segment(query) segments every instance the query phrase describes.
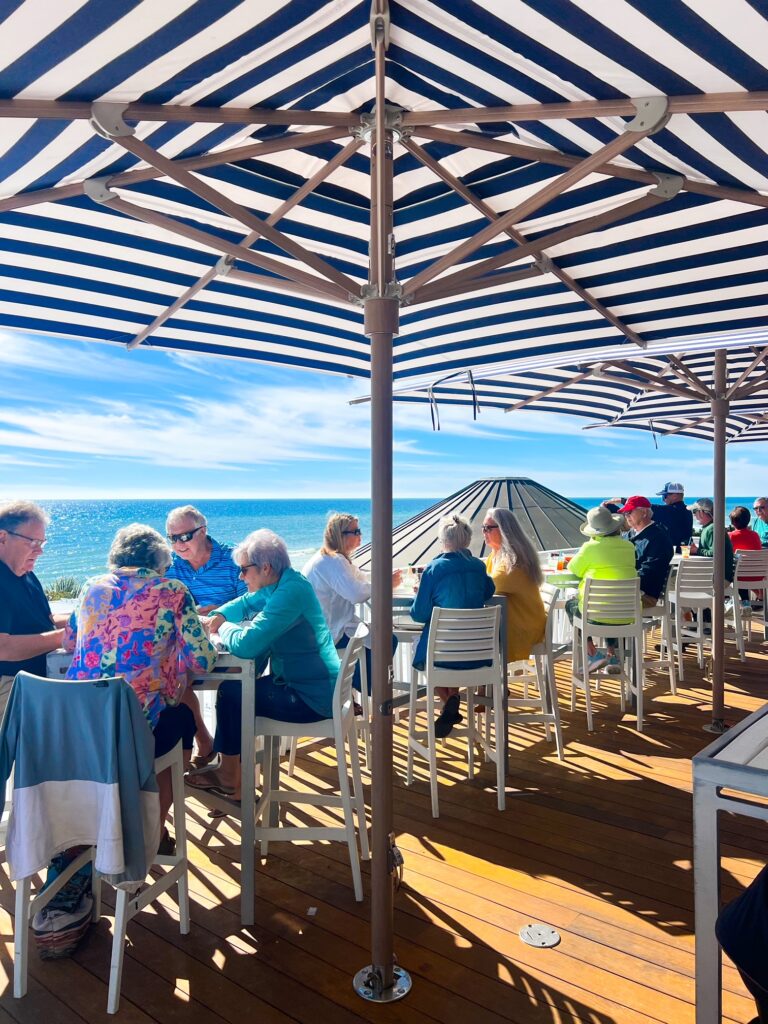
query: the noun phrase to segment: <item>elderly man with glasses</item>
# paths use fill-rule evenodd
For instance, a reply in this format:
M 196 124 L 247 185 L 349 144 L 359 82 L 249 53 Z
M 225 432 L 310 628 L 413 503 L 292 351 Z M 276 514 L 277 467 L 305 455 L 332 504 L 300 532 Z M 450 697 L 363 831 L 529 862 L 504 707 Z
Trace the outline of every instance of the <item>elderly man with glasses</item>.
M 233 560 L 231 546 L 221 544 L 208 535 L 206 517 L 191 504 L 170 510 L 166 519 L 166 533 L 173 550 L 173 563 L 165 576 L 178 579 L 185 584 L 191 593 L 200 613 L 204 614 L 246 592 L 245 585 L 238 575 L 238 568 Z
M 753 508 L 755 515 L 752 523 L 752 527 L 759 537 L 763 548 L 768 548 L 768 497 L 757 497 L 753 504 Z
M 654 521 L 654 512 L 650 501 L 645 496 L 633 495 L 616 511 L 624 516 L 630 528 L 628 539 L 634 544 L 637 571 L 640 581 L 642 607 L 655 607 L 664 589 L 674 551 L 672 542 L 666 530 Z
M 26 671 L 42 676 L 46 676 L 46 654 L 61 646 L 67 615 L 54 617 L 42 587 L 33 570 L 46 544 L 47 514 L 37 505 L 28 501 L 11 501 L 0 504 L 0 716 L 5 707 L 13 678 L 20 671 Z

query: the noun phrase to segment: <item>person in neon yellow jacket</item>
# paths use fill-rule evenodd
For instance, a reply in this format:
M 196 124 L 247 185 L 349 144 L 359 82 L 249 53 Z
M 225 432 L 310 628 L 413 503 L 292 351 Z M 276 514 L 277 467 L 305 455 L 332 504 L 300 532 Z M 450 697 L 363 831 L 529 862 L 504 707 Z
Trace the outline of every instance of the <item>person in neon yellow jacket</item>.
M 580 578 L 578 597 L 566 601 L 566 610 L 572 622 L 576 609 L 582 612 L 585 582 L 587 578 L 608 580 L 632 579 L 637 577 L 634 545 L 620 536 L 624 523 L 624 517 L 611 513 L 604 505 L 588 511 L 586 521 L 580 528 L 580 532 L 589 538 L 570 561 L 569 571 Z M 615 652 L 615 643 L 607 640 L 607 651 L 598 651 L 590 638 L 588 642 L 589 672 L 594 671 L 606 664 L 611 668 L 618 667 L 618 659 Z

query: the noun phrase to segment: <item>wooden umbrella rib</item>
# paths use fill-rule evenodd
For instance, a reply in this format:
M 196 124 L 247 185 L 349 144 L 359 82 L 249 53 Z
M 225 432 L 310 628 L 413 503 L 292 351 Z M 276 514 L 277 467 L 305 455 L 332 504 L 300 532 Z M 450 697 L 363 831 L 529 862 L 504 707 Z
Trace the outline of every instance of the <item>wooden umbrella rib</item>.
M 114 138 L 117 142 L 134 155 L 158 169 L 162 173 L 221 211 L 270 241 L 285 252 L 305 264 L 352 296 L 359 294 L 360 288 L 351 278 L 334 268 L 321 257 L 307 249 L 248 210 L 218 191 L 186 169 L 180 167 L 141 140 L 131 136 Z
M 439 281 L 415 293 L 409 307 L 444 298 L 449 298 L 497 286 L 510 284 L 529 279 L 540 278 L 543 272 L 540 267 L 534 264 L 530 267 L 467 282 L 463 288 L 458 289 L 452 285 L 448 286 Z
M 266 222 L 271 225 L 277 223 L 288 211 L 296 206 L 322 182 L 350 157 L 364 143 L 356 139 L 350 143 L 301 186 L 268 217 Z M 127 349 L 135 349 L 219 275 L 216 267 L 208 271 L 165 310 L 158 315 L 153 322 L 139 332 L 128 344 Z M 254 231 L 245 237 L 240 244 L 249 249 L 261 235 Z M 310 293 L 314 296 L 322 294 L 313 289 Z M 262 278 L 265 285 L 270 282 L 271 278 Z
M 611 365 L 641 379 L 645 385 L 654 389 L 674 394 L 687 400 L 701 401 L 702 397 L 700 393 L 693 392 L 671 382 L 662 379 L 630 363 L 620 360 L 608 360 L 602 365 Z M 632 382 L 624 380 L 624 384 Z
M 190 171 L 252 159 L 288 150 L 301 149 L 331 141 L 335 141 L 350 134 L 349 130 L 328 128 L 315 132 L 302 133 L 285 138 L 276 139 L 173 161 L 174 165 Z M 84 190 L 82 181 L 74 183 L 26 193 L 0 200 L 0 213 L 42 203 L 59 201 L 82 195 Z M 122 172 L 108 177 L 108 185 L 113 186 L 128 186 L 163 177 L 162 172 L 151 166 Z
M 175 220 L 157 212 L 137 206 L 121 198 L 117 197 L 109 202 L 109 208 L 119 211 L 125 215 L 145 222 L 186 238 L 200 246 L 210 248 L 223 254 L 252 264 L 260 269 L 269 271 L 300 284 L 321 292 L 329 298 L 336 300 L 348 301 L 348 293 L 334 284 L 315 277 L 305 272 L 261 254 L 257 254 L 242 246 Z
M 413 135 L 432 141 L 438 141 L 461 148 L 475 148 L 481 150 L 564 167 L 574 167 L 580 162 L 580 157 L 554 150 L 491 138 L 473 132 L 450 130 L 432 126 L 414 128 Z M 729 200 L 768 208 L 768 196 L 755 191 L 706 183 L 683 177 L 683 190 L 716 199 Z M 655 184 L 657 179 L 652 172 L 608 162 L 593 172 L 645 184 Z
M 426 150 L 409 140 L 403 140 L 403 145 L 427 167 L 468 202 L 491 221 L 498 220 L 500 216 L 492 208 L 461 181 L 441 166 Z M 646 347 L 646 342 L 606 307 L 595 298 L 553 260 L 548 257 L 546 270 L 552 274 L 635 344 L 642 348 Z M 526 244 L 528 240 L 526 236 L 512 225 L 506 229 L 507 235 L 520 245 Z
M 210 107 L 195 105 L 152 105 L 137 103 L 130 103 L 125 106 L 124 117 L 131 120 L 143 121 L 228 124 L 345 126 L 350 116 L 343 112 L 321 111 L 293 109 L 274 109 L 259 107 Z M 2 99 L 0 103 L 0 118 L 48 119 L 65 120 L 91 120 L 91 102 L 32 99 Z
M 576 384 L 592 376 L 592 370 L 580 373 L 560 382 L 544 391 L 528 397 L 504 408 L 504 413 L 510 413 L 526 407 L 538 401 L 543 400 L 563 390 L 570 385 Z
M 479 123 L 511 121 L 541 121 L 555 119 L 603 118 L 632 115 L 635 111 L 634 99 L 564 101 L 546 104 L 528 103 L 491 107 L 470 107 L 451 109 L 438 109 L 407 112 L 402 122 L 407 126 L 430 124 Z M 698 114 L 746 111 L 762 111 L 768 109 L 768 91 L 719 93 L 676 96 L 668 98 L 670 113 Z
M 489 287 L 499 282 L 492 276 L 483 276 L 521 259 L 532 255 L 543 248 L 550 248 L 572 239 L 601 229 L 616 222 L 636 215 L 665 201 L 661 195 L 648 194 L 604 213 L 579 221 L 498 256 L 487 259 L 439 280 L 432 290 L 423 288 L 414 291 L 414 300 L 425 301 L 434 297 L 434 291 L 439 284 L 441 296 L 463 294 L 469 282 L 481 278 L 485 281 L 485 287 Z
M 768 345 L 756 352 L 755 358 L 740 375 L 734 383 L 729 388 L 725 397 L 730 400 L 737 396 L 737 392 L 750 375 L 765 359 L 768 354 Z
M 676 356 L 670 353 L 666 358 L 673 371 L 683 383 L 687 383 L 705 398 L 706 400 L 711 401 L 714 397 L 713 391 Z
M 594 169 L 614 156 L 630 148 L 647 135 L 647 131 L 626 131 L 613 139 L 607 144 L 528 198 L 424 269 L 405 286 L 404 294 L 411 294 L 435 277 L 467 258 L 488 242 L 519 221 L 523 220 L 593 172 Z

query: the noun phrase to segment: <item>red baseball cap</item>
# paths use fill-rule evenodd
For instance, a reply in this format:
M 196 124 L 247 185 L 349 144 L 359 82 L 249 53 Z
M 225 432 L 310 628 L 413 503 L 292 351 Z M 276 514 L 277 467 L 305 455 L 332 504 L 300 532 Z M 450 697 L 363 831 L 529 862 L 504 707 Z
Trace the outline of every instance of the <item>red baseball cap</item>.
M 618 512 L 622 514 L 633 511 L 639 508 L 651 508 L 651 503 L 645 496 L 635 495 L 628 498 L 626 502 L 622 507 L 618 509 Z

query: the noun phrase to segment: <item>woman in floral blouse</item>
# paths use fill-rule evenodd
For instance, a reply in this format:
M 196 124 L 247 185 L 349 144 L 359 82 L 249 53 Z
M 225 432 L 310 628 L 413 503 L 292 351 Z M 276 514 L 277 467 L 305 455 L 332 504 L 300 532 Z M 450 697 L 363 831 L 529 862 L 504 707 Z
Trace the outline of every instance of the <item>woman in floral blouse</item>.
M 123 676 L 136 692 L 155 736 L 156 757 L 168 751 L 181 739 L 187 768 L 196 728 L 190 707 L 178 703 L 185 691 L 187 670 L 204 673 L 213 669 L 217 653 L 205 634 L 189 591 L 179 581 L 163 577 L 171 562 L 171 551 L 162 536 L 148 525 L 132 524 L 117 532 L 108 555 L 108 573 L 86 581 L 65 637 L 65 645 L 75 652 L 67 678 L 81 680 Z M 163 822 L 171 805 L 171 783 L 169 769 L 158 777 L 161 814 Z

